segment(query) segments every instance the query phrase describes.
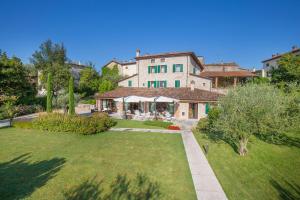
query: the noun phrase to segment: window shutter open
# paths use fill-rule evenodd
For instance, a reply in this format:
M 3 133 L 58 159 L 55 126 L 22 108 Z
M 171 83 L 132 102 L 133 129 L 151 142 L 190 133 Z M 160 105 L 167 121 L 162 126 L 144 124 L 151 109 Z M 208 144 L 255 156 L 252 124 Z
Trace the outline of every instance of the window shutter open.
M 180 72 L 183 72 L 183 65 L 180 65 Z
M 149 80 L 148 82 L 148 88 L 152 87 L 151 86 L 151 82 Z
M 164 83 L 165 81 L 164 86 L 166 89 L 167 85 L 167 81 L 165 79 Z
M 173 64 L 173 71 L 174 73 L 176 69 L 176 65 L 174 64 Z
M 149 65 L 148 67 L 148 74 L 152 73 L 151 72 L 151 69 Z
M 158 72 L 156 73 L 160 73 L 161 71 L 161 66 L 159 65 L 157 66 L 158 70 L 157 69 Z
M 165 73 L 167 73 L 167 65 L 165 65 Z
M 154 81 L 154 88 L 158 87 L 157 86 L 156 81 Z

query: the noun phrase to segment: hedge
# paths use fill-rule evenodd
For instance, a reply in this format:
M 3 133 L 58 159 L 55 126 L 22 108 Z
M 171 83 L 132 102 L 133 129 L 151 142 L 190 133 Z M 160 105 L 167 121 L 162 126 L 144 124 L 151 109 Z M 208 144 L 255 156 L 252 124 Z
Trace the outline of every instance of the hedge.
M 56 113 L 50 113 L 43 115 L 39 116 L 37 119 L 33 120 L 33 128 L 44 130 L 52 132 L 60 132 L 77 133 L 85 135 L 95 134 L 101 132 L 105 131 L 116 124 L 116 121 L 110 118 L 107 114 L 103 113 L 94 113 L 91 117 L 87 117 L 75 115 L 71 115 Z

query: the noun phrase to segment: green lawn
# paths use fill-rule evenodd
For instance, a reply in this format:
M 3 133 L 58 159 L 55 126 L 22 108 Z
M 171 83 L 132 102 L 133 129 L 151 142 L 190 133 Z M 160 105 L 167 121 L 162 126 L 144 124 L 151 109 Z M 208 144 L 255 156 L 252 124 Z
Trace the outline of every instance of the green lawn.
M 117 126 L 116 124 L 115 128 L 137 128 L 154 129 L 165 129 L 161 127 L 148 125 L 144 124 L 144 121 L 130 120 L 118 119 L 116 120 L 117 122 Z
M 64 194 L 69 192 L 75 189 L 79 192 L 83 193 L 87 192 L 91 199 L 97 194 L 104 194 L 110 191 L 110 186 L 112 182 L 118 174 L 126 175 L 131 181 L 138 173 L 146 174 L 151 180 L 159 182 L 159 188 L 162 193 L 162 199 L 196 199 L 193 185 L 180 134 L 138 133 L 129 133 L 107 132 L 89 136 L 61 133 L 50 133 L 33 130 L 27 130 L 12 128 L 2 128 L 0 132 L 0 199 L 64 199 Z
M 286 199 L 290 200 L 295 199 L 300 199 L 300 150 L 299 146 L 276 145 L 267 143 L 252 137 L 248 147 L 249 151 L 248 155 L 244 157 L 239 156 L 228 144 L 220 141 L 218 142 L 214 142 L 206 138 L 203 134 L 195 133 L 196 138 L 201 146 L 209 143 L 209 151 L 207 157 L 210 163 L 226 193 L 229 199 L 244 200 L 250 199 L 254 200 L 261 199 Z

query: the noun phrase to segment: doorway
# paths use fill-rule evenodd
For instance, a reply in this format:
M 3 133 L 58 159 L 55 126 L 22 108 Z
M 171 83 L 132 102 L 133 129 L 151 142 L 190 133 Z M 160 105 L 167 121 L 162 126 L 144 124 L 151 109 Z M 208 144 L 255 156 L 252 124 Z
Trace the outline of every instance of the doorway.
M 198 119 L 198 103 L 189 103 L 189 119 Z

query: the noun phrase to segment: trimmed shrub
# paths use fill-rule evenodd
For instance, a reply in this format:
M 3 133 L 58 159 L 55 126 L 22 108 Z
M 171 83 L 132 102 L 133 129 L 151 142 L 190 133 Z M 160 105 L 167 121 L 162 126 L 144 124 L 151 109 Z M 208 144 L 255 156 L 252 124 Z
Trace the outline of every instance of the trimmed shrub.
M 168 122 L 166 122 L 158 120 L 154 120 L 150 121 L 152 120 L 148 120 L 143 123 L 146 125 L 161 127 L 167 129 L 169 126 L 173 124 L 174 123 Z
M 13 122 L 13 127 L 25 129 L 32 129 L 33 127 L 32 122 L 30 121 L 17 121 Z
M 75 115 L 71 115 L 56 113 L 52 113 L 50 114 L 42 115 L 38 118 L 33 121 L 33 127 L 38 129 L 43 130 L 54 132 L 64 132 L 77 133 L 85 135 L 95 134 L 101 132 L 106 131 L 117 123 L 105 113 L 94 113 L 91 117 L 87 117 Z

